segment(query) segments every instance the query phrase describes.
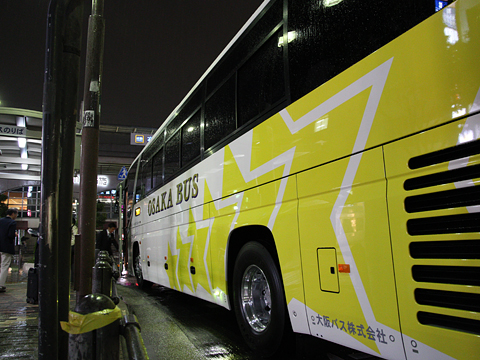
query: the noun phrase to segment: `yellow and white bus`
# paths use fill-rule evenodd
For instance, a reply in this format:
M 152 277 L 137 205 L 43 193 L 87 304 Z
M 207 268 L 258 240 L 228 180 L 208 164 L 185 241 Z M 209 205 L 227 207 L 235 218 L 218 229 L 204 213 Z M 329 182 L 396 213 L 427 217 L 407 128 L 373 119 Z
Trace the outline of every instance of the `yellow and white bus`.
M 163 124 L 129 169 L 126 185 L 129 197 L 133 200 L 128 226 L 129 255 L 140 285 L 150 281 L 234 310 L 241 330 L 249 347 L 266 356 L 276 353 L 288 331 L 310 335 L 386 359 L 480 359 L 480 1 L 387 0 L 266 0 Z

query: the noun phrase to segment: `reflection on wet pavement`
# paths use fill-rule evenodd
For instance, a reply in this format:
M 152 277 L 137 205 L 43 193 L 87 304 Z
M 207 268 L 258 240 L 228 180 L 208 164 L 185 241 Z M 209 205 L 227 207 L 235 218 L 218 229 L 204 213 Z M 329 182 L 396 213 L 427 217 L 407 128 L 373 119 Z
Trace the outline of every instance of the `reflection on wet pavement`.
M 35 305 L 26 303 L 26 284 L 29 265 L 20 267 L 12 261 L 12 266 L 9 270 L 9 274 L 6 283 L 7 291 L 0 294 L 0 359 L 16 359 L 21 360 L 26 359 L 38 360 L 37 352 L 38 334 L 38 305 Z
M 257 358 L 253 352 L 247 348 L 238 329 L 233 313 L 221 307 L 170 289 L 155 285 L 144 291 L 135 286 L 135 280 L 131 279 L 122 279 L 123 283 L 117 290 L 127 304 L 130 312 L 136 314 L 142 330 L 142 336 L 149 355 L 150 359 L 195 359 L 252 360 Z M 127 281 L 131 285 L 126 285 Z

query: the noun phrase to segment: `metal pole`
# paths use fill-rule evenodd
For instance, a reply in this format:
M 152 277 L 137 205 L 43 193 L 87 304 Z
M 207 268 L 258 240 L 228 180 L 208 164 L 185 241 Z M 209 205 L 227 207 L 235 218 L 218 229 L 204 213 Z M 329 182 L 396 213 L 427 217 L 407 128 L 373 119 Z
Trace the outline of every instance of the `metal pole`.
M 112 323 L 92 331 L 80 334 L 70 334 L 69 338 L 70 342 L 68 360 L 118 360 L 120 347 L 119 339 L 120 331 L 120 318 Z M 75 308 L 75 312 L 84 315 L 106 310 L 111 310 L 115 309 L 115 305 L 111 299 L 107 296 L 102 294 L 90 294 L 79 300 Z
M 100 251 L 96 259 L 96 263 L 93 268 L 92 285 L 92 294 L 102 294 L 111 297 L 111 293 L 112 287 L 111 288 L 112 280 L 112 267 L 108 260 L 110 257 L 107 251 Z
M 68 350 L 68 338 L 60 334 L 59 320 L 68 320 L 69 298 L 68 276 L 65 286 L 64 278 L 58 270 L 58 256 L 64 257 L 65 248 L 68 246 L 66 258 L 70 259 L 69 242 L 64 246 L 59 244 L 59 238 L 64 237 L 64 225 L 58 222 L 64 221 L 61 213 L 71 211 L 73 163 L 73 151 L 68 150 L 72 131 L 71 121 L 75 127 L 80 56 L 83 7 L 83 0 L 51 0 L 48 11 L 43 106 L 42 151 L 42 189 L 41 198 L 42 210 L 41 220 L 42 224 L 39 239 L 39 342 L 38 359 L 58 359 L 59 354 L 63 359 Z M 65 146 L 61 152 L 60 145 Z M 70 226 L 70 218 L 66 226 Z
M 127 251 L 126 262 L 129 264 L 128 271 L 130 274 L 134 274 L 134 266 L 133 261 L 129 262 L 128 260 L 130 257 L 128 253 L 132 251 L 131 244 L 131 230 L 130 226 L 134 215 L 134 208 L 136 201 L 136 195 L 138 175 L 135 178 L 132 190 L 132 205 L 130 217 L 127 222 L 127 247 Z M 136 167 L 136 174 L 139 174 L 141 161 L 138 161 Z M 133 257 L 133 253 L 132 256 L 132 260 L 134 260 Z
M 41 216 L 41 230 L 39 239 L 39 346 L 38 353 L 39 359 L 58 359 L 58 327 L 57 298 L 57 229 L 57 206 L 58 184 L 59 115 L 60 102 L 57 97 L 57 89 L 62 84 L 58 83 L 61 70 L 61 62 L 63 18 L 60 14 L 64 13 L 63 1 L 51 0 L 49 7 L 47 22 L 47 30 L 43 104 L 42 151 Z
M 80 277 L 79 288 L 77 292 L 77 300 L 90 293 L 92 286 L 92 269 L 95 263 L 94 255 L 96 220 L 96 198 L 100 114 L 100 103 L 102 68 L 103 63 L 104 23 L 103 14 L 104 4 L 103 0 L 92 0 L 92 14 L 89 19 L 88 30 L 86 67 L 85 72 L 84 100 L 81 167 L 80 172 L 80 217 L 81 221 L 79 229 L 81 235 L 80 254 Z
M 129 199 L 128 194 L 128 184 L 125 179 L 124 185 L 122 197 L 123 197 L 122 223 L 123 233 L 123 238 L 124 244 L 122 245 L 125 249 L 124 254 L 124 269 L 128 274 L 129 251 L 130 245 L 129 236 L 129 232 L 127 227 L 128 221 L 128 203 Z
M 71 240 L 73 181 L 76 125 L 78 104 L 78 88 L 80 72 L 84 0 L 69 0 L 65 14 L 65 28 L 63 40 L 62 69 L 63 69 L 62 90 L 60 136 L 60 156 L 58 204 L 58 307 L 58 321 L 64 321 L 68 321 L 70 306 L 70 282 L 71 260 Z M 60 358 L 65 358 L 68 353 L 68 334 L 60 329 L 60 323 L 58 322 L 58 329 L 59 352 Z
M 119 220 L 118 230 L 119 238 L 119 250 L 120 254 L 119 263 L 119 268 L 120 276 L 122 275 L 123 269 L 123 213 L 122 209 L 123 205 L 123 182 L 119 184 Z

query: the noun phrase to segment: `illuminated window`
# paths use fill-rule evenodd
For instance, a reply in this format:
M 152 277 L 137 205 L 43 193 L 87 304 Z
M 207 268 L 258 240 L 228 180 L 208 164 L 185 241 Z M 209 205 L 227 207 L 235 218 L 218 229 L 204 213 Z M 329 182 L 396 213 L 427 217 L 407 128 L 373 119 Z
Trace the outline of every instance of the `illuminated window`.
M 7 198 L 3 203 L 7 205 L 7 208 L 15 208 L 19 210 L 18 216 L 19 218 L 34 217 L 40 217 L 40 211 L 41 195 L 39 186 L 25 186 L 7 191 L 3 193 Z

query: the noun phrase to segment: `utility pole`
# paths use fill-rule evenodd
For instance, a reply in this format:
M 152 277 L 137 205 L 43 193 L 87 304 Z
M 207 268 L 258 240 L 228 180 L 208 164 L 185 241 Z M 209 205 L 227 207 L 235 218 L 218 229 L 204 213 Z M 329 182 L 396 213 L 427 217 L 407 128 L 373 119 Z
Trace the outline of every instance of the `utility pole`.
M 59 320 L 68 321 L 69 298 L 70 236 L 66 234 L 66 226 L 70 227 L 72 210 L 73 153 L 69 148 L 69 140 L 75 136 L 75 128 L 82 28 L 83 0 L 51 0 L 48 11 L 43 100 L 43 117 L 42 138 L 41 229 L 39 239 L 39 319 L 38 356 L 39 360 L 49 360 L 64 359 L 68 351 L 68 337 L 60 333 Z M 68 217 L 68 225 L 64 223 Z
M 123 254 L 123 213 L 122 209 L 124 201 L 123 196 L 124 189 L 123 188 L 123 181 L 119 183 L 118 190 L 119 206 L 118 210 L 119 222 L 118 226 L 119 244 L 119 248 L 120 254 Z M 122 275 L 123 269 L 123 256 L 120 256 L 119 266 L 120 276 Z
M 58 270 L 58 307 L 59 321 L 68 321 L 70 308 L 71 248 L 73 181 L 75 148 L 76 125 L 78 117 L 78 89 L 80 74 L 84 4 L 84 0 L 71 1 L 66 8 L 66 22 L 63 40 L 62 91 L 63 95 L 61 107 L 60 138 L 60 156 L 58 206 L 59 210 L 58 215 Z M 58 321 L 59 354 L 61 359 L 68 353 L 69 334 L 62 330 Z
M 95 264 L 94 254 L 95 244 L 96 213 L 97 174 L 99 142 L 100 106 L 100 101 L 103 63 L 104 35 L 105 27 L 103 15 L 104 7 L 104 0 L 92 0 L 92 14 L 89 19 L 88 30 L 84 93 L 83 127 L 82 134 L 82 150 L 80 174 L 80 214 L 79 231 L 81 238 L 79 249 L 80 253 L 80 279 L 77 294 L 77 302 L 92 291 L 92 269 Z

